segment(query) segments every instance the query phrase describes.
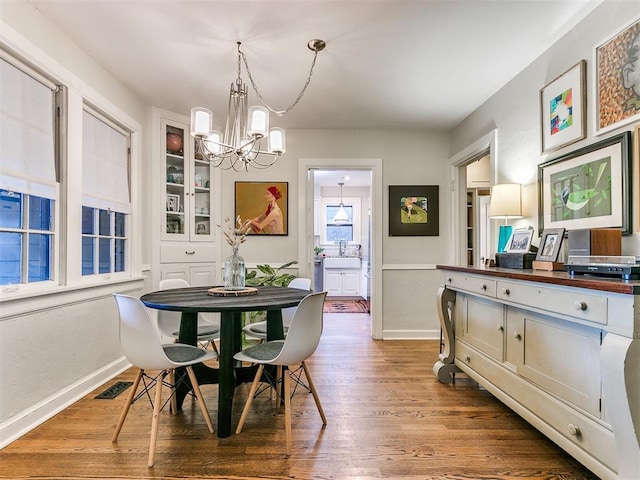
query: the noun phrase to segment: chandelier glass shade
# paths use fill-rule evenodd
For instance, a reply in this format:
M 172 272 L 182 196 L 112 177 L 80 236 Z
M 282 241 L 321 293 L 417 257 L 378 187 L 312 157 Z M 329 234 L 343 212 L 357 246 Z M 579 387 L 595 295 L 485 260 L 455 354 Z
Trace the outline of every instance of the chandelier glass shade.
M 238 41 L 238 75 L 230 90 L 227 116 L 224 131 L 213 130 L 213 111 L 198 106 L 191 109 L 191 134 L 195 140 L 195 158 L 209 161 L 212 166 L 224 169 L 232 169 L 236 171 L 248 171 L 249 167 L 260 168 L 267 168 L 273 165 L 279 157 L 286 152 L 286 137 L 284 128 L 270 127 L 270 112 L 282 116 L 295 107 L 302 97 L 310 81 L 318 52 L 324 49 L 326 43 L 321 40 L 311 40 L 307 47 L 315 53 L 306 83 L 296 99 L 287 109 L 281 111 L 275 110 L 265 103 L 252 78 L 246 58 L 240 48 L 241 43 Z M 248 106 L 247 87 L 241 77 L 242 59 L 254 90 L 265 106 Z
M 332 223 L 337 224 L 341 224 L 348 223 L 349 221 L 348 215 L 344 206 L 342 192 L 342 188 L 345 182 L 339 182 L 340 190 L 340 201 L 339 208 L 332 220 Z

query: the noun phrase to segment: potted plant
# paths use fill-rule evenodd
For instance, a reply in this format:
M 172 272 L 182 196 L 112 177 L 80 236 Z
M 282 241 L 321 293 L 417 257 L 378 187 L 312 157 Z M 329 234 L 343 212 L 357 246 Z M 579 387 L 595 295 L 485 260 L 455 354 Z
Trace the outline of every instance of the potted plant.
M 280 273 L 289 267 L 298 263 L 297 261 L 292 261 L 282 265 L 278 268 L 274 268 L 267 264 L 257 265 L 255 270 L 247 271 L 245 283 L 248 286 L 271 286 L 286 287 L 296 276 L 289 273 Z M 243 327 L 247 322 L 252 323 L 266 320 L 266 311 L 256 311 L 246 313 L 243 323 Z M 263 274 L 258 276 L 258 272 Z

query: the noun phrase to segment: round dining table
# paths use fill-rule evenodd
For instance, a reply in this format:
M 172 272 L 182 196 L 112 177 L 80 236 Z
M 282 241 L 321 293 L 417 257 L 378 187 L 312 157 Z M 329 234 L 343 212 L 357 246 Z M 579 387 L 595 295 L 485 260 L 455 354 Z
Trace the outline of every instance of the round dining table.
M 147 307 L 156 309 L 181 312 L 181 320 L 178 341 L 185 344 L 197 345 L 198 314 L 202 312 L 217 312 L 221 313 L 218 369 L 204 364 L 194 365 L 194 371 L 200 384 L 218 384 L 218 400 L 217 433 L 218 437 L 227 437 L 231 435 L 232 407 L 235 387 L 239 384 L 252 381 L 255 374 L 255 366 L 247 367 L 234 360 L 234 354 L 242 349 L 242 321 L 244 312 L 259 311 L 266 311 L 267 329 L 267 341 L 284 338 L 281 309 L 297 306 L 310 291 L 284 287 L 254 287 L 258 290 L 251 295 L 237 294 L 214 295 L 209 291 L 213 289 L 218 290 L 222 287 L 190 287 L 150 292 L 142 296 L 141 300 Z M 182 383 L 187 385 L 176 392 L 179 409 L 191 386 L 187 379 Z

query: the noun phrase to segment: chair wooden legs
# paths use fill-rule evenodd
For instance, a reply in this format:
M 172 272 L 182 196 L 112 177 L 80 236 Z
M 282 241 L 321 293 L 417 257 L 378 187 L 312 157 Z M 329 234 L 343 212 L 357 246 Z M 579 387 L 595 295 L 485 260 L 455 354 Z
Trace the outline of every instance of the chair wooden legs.
M 169 375 L 171 385 L 175 388 L 175 374 L 174 370 L 164 370 L 158 377 L 155 386 L 155 393 L 149 451 L 148 462 L 149 467 L 153 467 L 156 446 L 160 412 L 162 409 L 162 390 L 164 377 Z M 139 384 L 145 372 L 140 368 L 137 375 L 121 414 L 112 438 L 112 442 L 116 442 L 130 408 L 134 400 Z M 186 369 L 192 384 L 193 390 L 203 414 L 206 423 L 210 432 L 214 433 L 214 428 L 192 367 L 189 365 Z M 171 405 L 174 413 L 178 412 L 174 402 L 175 396 L 175 392 L 171 392 L 172 396 Z
M 125 420 L 135 396 L 140 382 L 143 375 L 143 370 L 139 369 L 135 380 L 127 399 L 127 401 L 123 408 L 122 412 L 112 438 L 112 442 L 116 442 Z
M 259 385 L 262 374 L 264 369 L 264 365 L 260 364 L 256 373 L 256 375 L 252 384 L 248 398 L 243 410 L 236 430 L 236 434 L 242 433 L 241 432 L 253 400 L 255 394 Z
M 318 395 L 314 384 L 311 377 L 308 369 L 305 362 L 303 360 L 302 365 L 305 375 L 309 384 L 309 387 L 313 396 L 320 415 L 323 422 L 323 425 L 327 425 L 327 421 Z
M 156 390 L 155 395 L 152 422 L 148 462 L 148 466 L 152 467 L 154 463 L 154 459 L 160 412 L 162 408 L 162 390 L 164 378 L 168 372 L 166 370 L 161 373 L 155 386 Z
M 286 451 L 287 456 L 291 456 L 292 446 L 292 430 L 291 397 L 291 381 L 288 366 L 285 366 L 283 372 L 278 374 L 283 378 L 284 391 L 285 423 Z M 260 382 L 264 368 L 264 364 L 260 364 L 253 382 L 239 422 L 236 430 L 236 434 L 241 433 L 254 397 Z M 323 425 L 328 424 L 318 395 L 306 364 L 302 361 L 302 366 L 317 408 L 322 419 Z M 278 370 L 282 371 L 283 367 L 278 366 Z
M 194 374 L 192 366 L 188 366 L 186 369 L 188 373 L 192 386 L 193 390 L 198 402 L 201 409 L 209 430 L 211 434 L 215 431 L 205 403 L 198 384 L 195 374 Z

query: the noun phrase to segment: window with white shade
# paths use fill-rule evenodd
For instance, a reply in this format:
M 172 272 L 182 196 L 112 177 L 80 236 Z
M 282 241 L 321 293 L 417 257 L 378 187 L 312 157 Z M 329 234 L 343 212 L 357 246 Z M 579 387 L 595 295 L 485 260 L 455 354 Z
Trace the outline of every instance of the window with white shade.
M 128 216 L 131 212 L 129 176 L 129 153 L 130 133 L 97 111 L 85 106 L 82 125 L 82 150 L 83 154 L 82 171 L 82 276 L 126 272 Z
M 25 284 L 55 280 L 58 254 L 57 239 L 59 232 L 58 218 L 60 187 L 58 182 L 56 152 L 58 139 L 55 113 L 59 88 L 41 75 L 18 62 L 10 62 L 2 58 L 0 62 L 0 285 Z

